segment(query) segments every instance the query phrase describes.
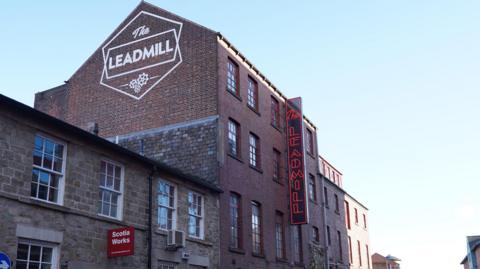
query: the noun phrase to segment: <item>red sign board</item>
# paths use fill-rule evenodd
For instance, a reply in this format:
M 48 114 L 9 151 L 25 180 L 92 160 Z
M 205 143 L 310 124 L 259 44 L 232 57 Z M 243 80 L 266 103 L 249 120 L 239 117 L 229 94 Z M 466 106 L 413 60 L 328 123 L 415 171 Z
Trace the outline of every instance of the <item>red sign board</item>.
M 134 227 L 125 227 L 117 229 L 108 230 L 108 258 L 112 257 L 127 256 L 134 254 Z
M 306 224 L 308 221 L 308 209 L 307 205 L 305 167 L 303 137 L 303 120 L 301 98 L 288 99 L 286 102 L 286 124 L 287 128 L 288 168 L 289 187 L 290 195 L 290 212 L 291 224 Z

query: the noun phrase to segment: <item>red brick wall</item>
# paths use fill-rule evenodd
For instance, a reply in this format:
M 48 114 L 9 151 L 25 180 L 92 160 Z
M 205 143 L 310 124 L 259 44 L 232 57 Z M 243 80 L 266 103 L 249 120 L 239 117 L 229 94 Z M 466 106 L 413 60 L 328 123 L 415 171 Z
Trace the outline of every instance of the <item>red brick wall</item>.
M 47 98 L 36 98 L 35 107 L 46 112 L 58 117 L 60 113 L 52 113 L 58 110 L 65 111 L 64 119 L 70 123 L 85 129 L 89 122 L 98 122 L 100 130 L 100 135 L 105 137 L 158 127 L 183 121 L 197 119 L 217 114 L 217 94 L 216 33 L 208 29 L 193 23 L 143 1 L 108 38 L 107 42 L 136 15 L 142 10 L 167 18 L 182 22 L 183 26 L 180 38 L 180 46 L 183 62 L 172 72 L 141 99 L 137 100 L 99 84 L 103 68 L 102 44 L 69 80 L 66 102 L 63 102 L 64 108 L 55 109 L 45 104 L 47 101 L 59 106 L 62 102 L 53 102 Z

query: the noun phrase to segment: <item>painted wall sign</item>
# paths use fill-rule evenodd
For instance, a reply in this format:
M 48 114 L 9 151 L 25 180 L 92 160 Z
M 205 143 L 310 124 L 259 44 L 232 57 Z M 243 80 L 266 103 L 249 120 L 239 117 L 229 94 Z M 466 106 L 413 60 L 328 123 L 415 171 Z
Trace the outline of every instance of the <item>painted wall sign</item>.
M 286 100 L 286 125 L 287 129 L 288 167 L 289 189 L 290 193 L 290 212 L 291 224 L 304 224 L 308 223 L 308 212 L 306 187 L 305 164 L 303 129 L 303 119 L 301 97 Z
M 153 14 L 145 11 L 141 11 L 109 40 L 102 48 L 104 65 L 101 77 L 100 84 L 139 100 L 159 83 L 182 62 L 182 58 L 179 44 L 182 26 L 182 23 Z
M 109 258 L 114 257 L 134 255 L 134 227 L 125 227 L 121 228 L 110 230 L 108 230 L 108 239 L 107 254 Z

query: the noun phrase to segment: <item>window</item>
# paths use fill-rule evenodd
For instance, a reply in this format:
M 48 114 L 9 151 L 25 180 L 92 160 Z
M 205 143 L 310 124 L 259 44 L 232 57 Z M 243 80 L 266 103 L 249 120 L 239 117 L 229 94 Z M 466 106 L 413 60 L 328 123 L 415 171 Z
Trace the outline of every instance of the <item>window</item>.
M 324 199 L 325 207 L 328 208 L 329 208 L 328 193 L 328 191 L 326 187 L 324 187 Z
M 281 173 L 281 154 L 278 150 L 274 149 L 273 150 L 273 180 L 278 181 L 276 182 L 280 181 Z
M 315 177 L 314 176 L 310 174 L 309 177 L 309 196 L 310 200 L 314 201 L 315 203 L 317 200 L 316 190 L 316 186 Z
M 280 212 L 276 212 L 275 221 L 275 232 L 276 252 L 276 257 L 282 259 L 284 259 L 286 255 L 285 252 L 285 244 L 284 231 L 284 227 L 283 214 Z
M 367 225 L 366 214 L 363 214 L 363 225 L 365 229 L 367 229 Z
M 351 228 L 350 213 L 349 204 L 346 200 L 345 202 L 345 210 L 346 224 L 348 229 L 352 229 Z
M 192 237 L 203 238 L 203 216 L 204 212 L 203 207 L 203 198 L 200 194 L 190 191 L 188 194 L 188 235 Z
M 369 247 L 370 246 L 366 245 L 366 251 L 367 265 L 368 269 L 370 269 L 370 258 L 369 251 Z
M 339 231 L 337 231 L 337 239 L 338 243 L 339 253 L 340 260 L 342 260 L 343 252 L 341 240 L 341 232 Z
M 280 109 L 279 102 L 273 97 L 271 97 L 271 123 L 274 127 L 279 128 L 280 128 Z
M 240 195 L 239 195 L 235 193 L 231 193 L 230 200 L 230 215 L 231 223 L 230 221 L 231 227 L 230 226 L 231 231 L 231 235 L 230 246 L 232 248 L 240 249 L 241 247 L 241 214 L 240 216 L 241 210 L 241 202 Z
M 99 200 L 98 213 L 101 215 L 119 219 L 121 219 L 122 205 L 123 174 L 122 167 L 109 161 L 101 161 L 100 168 Z
M 19 269 L 35 268 L 36 269 L 40 268 L 51 269 L 57 268 L 56 261 L 56 249 L 53 245 L 49 245 L 40 243 L 35 243 L 20 241 L 17 247 L 17 251 L 16 268 Z
M 358 216 L 358 212 L 357 208 L 354 208 L 355 223 L 356 224 L 358 225 L 359 221 Z
M 248 106 L 256 111 L 258 111 L 258 85 L 256 81 L 249 76 L 248 79 L 248 85 L 247 98 L 247 102 Z
M 262 236 L 262 232 L 261 211 L 261 205 L 257 202 L 252 201 L 251 206 L 252 204 L 252 241 L 253 253 L 256 254 L 263 254 Z
M 328 246 L 331 246 L 331 239 L 330 228 L 331 227 L 327 226 L 327 238 Z
M 260 146 L 259 139 L 255 134 L 251 133 L 250 132 L 249 141 L 249 161 L 250 165 L 256 168 L 259 168 L 260 166 Z
M 158 220 L 159 228 L 163 230 L 171 230 L 176 228 L 176 187 L 170 183 L 165 181 L 160 181 L 158 185 L 157 193 L 158 201 Z
M 312 227 L 312 235 L 313 241 L 318 242 L 320 242 L 320 238 L 319 229 L 317 227 L 313 226 Z
M 239 94 L 239 75 L 238 66 L 233 60 L 229 59 L 228 58 L 227 69 L 227 90 L 234 94 L 238 96 Z
M 349 252 L 349 263 L 352 264 L 353 262 L 353 258 L 352 245 L 351 238 L 352 237 L 348 236 Z
M 161 269 L 175 269 L 177 268 L 175 263 L 168 262 L 162 261 L 158 261 L 158 267 L 156 268 Z
M 31 197 L 42 200 L 54 203 L 62 204 L 63 198 L 63 189 L 62 189 L 64 177 L 65 149 L 64 145 L 53 140 L 36 134 L 35 139 L 35 144 L 33 154 L 33 163 L 31 189 Z
M 359 265 L 362 266 L 362 262 L 361 251 L 361 246 L 360 241 L 357 240 L 358 257 L 359 259 Z
M 307 129 L 306 130 L 306 147 L 307 153 L 314 155 L 313 148 L 313 135 L 311 130 Z
M 303 248 L 302 243 L 301 226 L 299 225 L 292 225 L 293 237 L 293 242 L 294 262 L 298 264 L 304 263 L 303 262 Z
M 240 155 L 240 127 L 238 123 L 230 119 L 228 123 L 228 139 L 229 153 L 233 155 L 234 156 L 239 157 Z
M 335 210 L 338 214 L 339 212 L 339 202 L 338 195 L 336 194 L 334 194 L 335 200 Z

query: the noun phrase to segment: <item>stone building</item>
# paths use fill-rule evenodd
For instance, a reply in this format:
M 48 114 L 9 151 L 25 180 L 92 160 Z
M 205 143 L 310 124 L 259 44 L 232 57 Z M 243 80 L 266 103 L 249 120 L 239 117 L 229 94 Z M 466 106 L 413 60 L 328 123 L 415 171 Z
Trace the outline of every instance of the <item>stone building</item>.
M 351 195 L 344 190 L 343 185 L 343 174 L 339 171 L 324 158 L 320 156 L 320 172 L 322 180 L 325 206 L 326 238 L 327 252 L 329 264 L 329 268 L 335 268 L 368 269 L 372 268 L 370 252 L 369 230 L 368 223 L 368 209 Z
M 73 269 L 94 268 L 219 268 L 219 188 L 200 178 L 183 173 L 160 162 L 154 161 L 101 138 L 8 98 L 0 94 L 0 239 L 0 249 L 13 259 L 15 268 L 60 268 Z M 167 231 L 173 225 L 185 232 L 183 241 L 179 233 L 176 242 L 166 242 L 171 237 Z M 132 249 L 114 251 L 118 240 L 132 241 Z M 124 239 L 119 233 L 112 233 L 112 229 L 127 229 Z M 133 251 L 132 255 L 118 257 L 123 251 Z

